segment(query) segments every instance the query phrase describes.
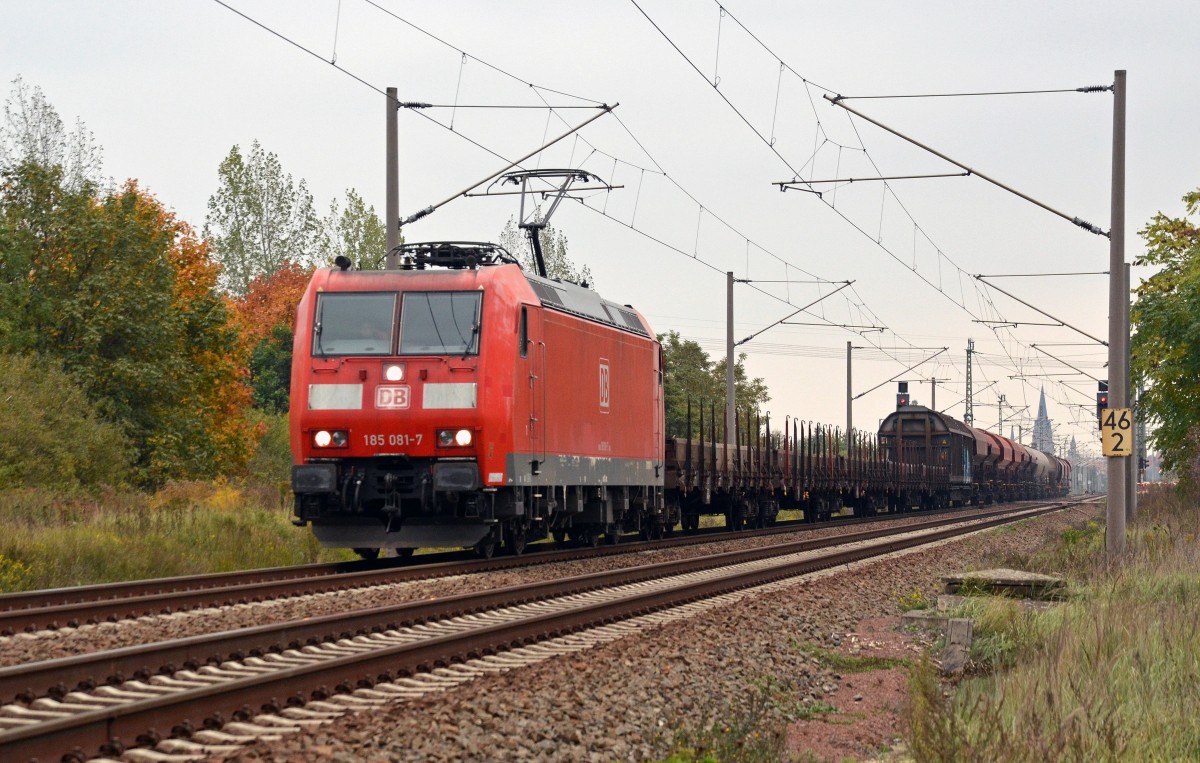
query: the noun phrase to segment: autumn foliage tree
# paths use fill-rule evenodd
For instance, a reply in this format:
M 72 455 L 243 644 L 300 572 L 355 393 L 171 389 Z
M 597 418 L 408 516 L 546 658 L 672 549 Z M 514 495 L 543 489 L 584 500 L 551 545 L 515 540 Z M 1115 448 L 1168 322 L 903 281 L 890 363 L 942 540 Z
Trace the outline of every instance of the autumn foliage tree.
M 239 470 L 253 450 L 255 433 L 245 418 L 250 392 L 243 380 L 246 356 L 228 305 L 216 288 L 218 269 L 197 234 L 131 180 L 115 192 L 103 194 L 87 183 L 77 190 L 64 187 L 62 169 L 28 162 L 5 171 L 0 189 L 0 301 L 6 313 L 0 334 L 0 351 L 35 354 L 58 359 L 105 420 L 117 423 L 127 439 L 137 483 L 158 484 L 169 479 L 208 477 Z
M 288 411 L 288 400 L 295 310 L 312 275 L 311 269 L 289 261 L 273 274 L 258 276 L 251 282 L 246 295 L 234 303 L 240 325 L 249 345 L 249 369 L 255 407 L 269 412 L 282 413 Z

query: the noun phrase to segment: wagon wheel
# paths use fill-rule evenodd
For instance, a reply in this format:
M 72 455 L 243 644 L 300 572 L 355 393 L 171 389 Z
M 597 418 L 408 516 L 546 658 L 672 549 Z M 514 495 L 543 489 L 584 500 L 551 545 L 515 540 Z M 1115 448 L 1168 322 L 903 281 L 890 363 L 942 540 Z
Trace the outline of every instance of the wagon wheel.
M 526 532 L 521 528 L 512 528 L 506 532 L 506 538 L 505 543 L 507 551 L 513 556 L 519 556 L 523 554 L 526 548 L 527 540 Z
M 497 543 L 494 538 L 489 535 L 475 545 L 475 552 L 478 557 L 485 559 L 489 559 L 493 557 Z
M 609 525 L 606 533 L 607 537 L 607 541 L 609 545 L 617 545 L 620 541 L 621 533 L 619 524 L 614 523 Z
M 395 548 L 394 551 L 395 556 L 399 558 L 407 558 L 412 557 L 416 549 L 412 548 Z
M 380 548 L 354 548 L 353 551 L 363 559 L 366 560 L 374 560 L 378 558 L 380 552 Z
M 737 518 L 735 510 L 731 506 L 725 513 L 725 531 L 735 531 L 740 529 L 737 525 Z
M 558 545 L 563 545 L 567 539 L 567 533 L 566 529 L 556 528 L 551 531 L 551 533 L 554 540 Z

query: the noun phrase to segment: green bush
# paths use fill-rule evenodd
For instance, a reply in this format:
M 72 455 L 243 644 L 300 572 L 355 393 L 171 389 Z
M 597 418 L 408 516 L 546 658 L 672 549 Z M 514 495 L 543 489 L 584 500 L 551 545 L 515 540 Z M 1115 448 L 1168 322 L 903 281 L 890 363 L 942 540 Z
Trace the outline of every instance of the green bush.
M 290 478 L 292 462 L 289 425 L 287 413 L 271 413 L 255 410 L 251 414 L 252 422 L 262 433 L 256 450 L 247 467 L 247 481 L 252 484 L 257 484 L 274 488 L 282 483 L 287 485 L 290 493 Z
M 0 489 L 19 487 L 52 487 L 69 490 L 107 485 L 120 486 L 127 482 L 130 472 L 129 443 L 117 426 L 102 419 L 76 383 L 57 362 L 34 355 L 0 355 L 0 429 L 5 435 L 0 441 Z

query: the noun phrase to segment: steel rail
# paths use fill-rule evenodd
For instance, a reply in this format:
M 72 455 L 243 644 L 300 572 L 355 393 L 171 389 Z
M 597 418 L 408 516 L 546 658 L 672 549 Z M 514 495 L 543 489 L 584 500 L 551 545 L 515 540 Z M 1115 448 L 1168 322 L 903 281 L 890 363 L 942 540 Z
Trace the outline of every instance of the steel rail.
M 614 601 L 584 605 L 570 610 L 530 616 L 520 621 L 482 627 L 463 634 L 448 635 L 240 679 L 191 691 L 128 703 L 0 733 L 0 750 L 4 760 L 21 761 L 64 759 L 75 753 L 82 760 L 90 750 L 119 755 L 124 748 L 124 740 L 152 741 L 161 737 L 160 728 L 174 734 L 253 714 L 252 707 L 274 712 L 287 705 L 302 705 L 308 698 L 325 699 L 333 691 L 348 691 L 416 672 L 654 611 L 973 532 L 1072 506 L 1062 501 L 1040 508 L 1025 508 L 977 521 L 966 519 L 935 524 L 954 525 L 918 535 L 912 527 L 890 529 L 890 534 L 905 534 L 909 537 L 882 541 L 766 569 L 732 571 L 728 576 L 687 584 L 672 589 L 633 593 Z
M 882 527 L 841 535 L 793 541 L 750 549 L 530 583 L 430 600 L 422 600 L 282 623 L 271 624 L 0 668 L 0 702 L 14 700 L 29 702 L 43 696 L 59 698 L 76 689 L 87 690 L 103 684 L 115 685 L 132 678 L 143 680 L 149 676 L 252 656 L 483 611 L 488 609 L 696 571 L 794 553 L 871 540 L 900 532 L 917 532 L 950 524 L 1012 513 L 1012 508 L 968 516 L 961 515 L 901 526 Z
M 429 562 L 415 563 L 410 560 L 359 561 L 306 565 L 123 582 L 15 593 L 0 595 L 0 636 L 44 628 L 75 627 L 82 623 L 110 621 L 208 606 L 218 606 L 329 591 L 339 591 L 381 584 L 494 571 L 638 551 L 692 545 L 726 539 L 809 531 L 823 527 L 883 521 L 909 516 L 890 513 L 873 517 L 852 517 L 816 524 L 799 521 L 758 530 L 707 532 L 653 541 L 645 541 L 593 548 L 564 548 L 547 545 L 544 551 L 531 548 L 524 556 L 462 560 L 463 552 L 448 552 L 428 555 Z M 933 517 L 941 512 L 920 512 Z

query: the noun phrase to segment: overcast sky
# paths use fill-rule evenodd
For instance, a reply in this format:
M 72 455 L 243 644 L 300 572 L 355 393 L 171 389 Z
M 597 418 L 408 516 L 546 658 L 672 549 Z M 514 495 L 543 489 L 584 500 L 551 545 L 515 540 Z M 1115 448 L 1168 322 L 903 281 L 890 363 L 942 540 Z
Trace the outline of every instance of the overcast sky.
M 673 330 L 724 357 L 725 271 L 752 282 L 735 286 L 735 337 L 752 335 L 837 287 L 813 280 L 855 283 L 790 321 L 819 325 L 776 325 L 742 346 L 750 373 L 769 383 L 771 414 L 845 424 L 846 341 L 854 343 L 854 424 L 871 429 L 894 407 L 895 383 L 881 384 L 944 346 L 948 351 L 906 375 L 916 401 L 930 403 L 930 378 L 939 379 L 936 406 L 962 419 L 967 339 L 975 339 L 975 425 L 997 429 L 999 394 L 1007 399 L 1004 433 L 1021 424 L 1026 444 L 1043 384 L 1057 436 L 1094 444 L 1094 383 L 1030 346 L 1034 345 L 1101 379 L 1106 350 L 1069 328 L 1031 325 L 1003 328 L 976 321 L 1053 322 L 972 278 L 976 275 L 1107 271 L 1109 242 L 976 177 L 815 185 L 823 194 L 781 190 L 772 183 L 960 172 L 821 97 L 1071 89 L 1112 83 L 1115 69 L 1128 70 L 1127 259 L 1144 249 L 1137 232 L 1157 211 L 1182 215 L 1181 195 L 1200 184 L 1200 99 L 1195 75 L 1200 14 L 1186 2 L 730 2 L 662 0 L 456 2 L 228 0 L 230 6 L 316 54 L 311 55 L 217 2 L 8 2 L 0 3 L 0 77 L 40 87 L 68 124 L 81 118 L 104 149 L 105 175 L 136 178 L 183 218 L 202 227 L 220 162 L 233 146 L 258 141 L 313 192 L 320 211 L 351 187 L 384 212 L 384 87 L 397 86 L 402 100 L 454 106 L 399 114 L 402 216 L 452 196 L 596 113 L 586 109 L 469 109 L 465 106 L 620 106 L 523 166 L 584 168 L 619 189 L 562 205 L 551 223 L 568 237 L 570 258 L 589 267 L 603 296 L 639 307 L 658 333 Z M 849 100 L 846 104 L 1057 210 L 1109 229 L 1113 95 L 1069 92 L 981 97 Z M 996 285 L 1094 337 L 1107 337 L 1107 278 L 1088 276 L 993 279 Z M 494 240 L 519 204 L 515 196 L 458 199 L 404 230 L 407 240 Z

